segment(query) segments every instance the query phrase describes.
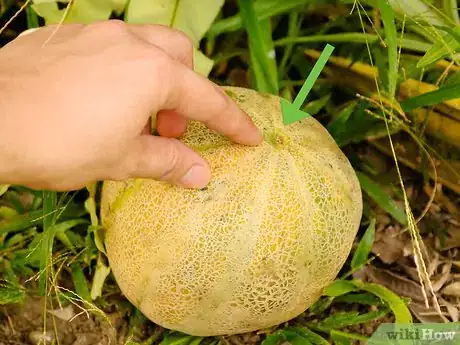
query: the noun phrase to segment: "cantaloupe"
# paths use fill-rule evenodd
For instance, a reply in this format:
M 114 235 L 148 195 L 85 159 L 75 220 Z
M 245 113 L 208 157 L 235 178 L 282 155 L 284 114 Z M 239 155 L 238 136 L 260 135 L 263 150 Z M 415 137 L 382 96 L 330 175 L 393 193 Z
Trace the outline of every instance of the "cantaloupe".
M 212 172 L 212 180 L 204 190 L 187 189 L 152 180 L 131 180 L 120 182 L 104 181 L 102 196 L 101 215 L 106 231 L 105 245 L 111 268 L 122 293 L 147 317 L 161 326 L 193 335 L 203 336 L 242 333 L 270 327 L 296 317 L 318 299 L 324 287 L 333 281 L 349 254 L 362 214 L 362 198 L 360 186 L 354 171 L 346 157 L 323 126 L 313 116 L 287 126 L 283 125 L 279 98 L 246 89 L 226 87 L 227 92 L 263 132 L 265 140 L 260 146 L 252 147 L 236 144 L 208 129 L 202 123 L 192 122 L 181 140 L 201 154 L 209 162 Z

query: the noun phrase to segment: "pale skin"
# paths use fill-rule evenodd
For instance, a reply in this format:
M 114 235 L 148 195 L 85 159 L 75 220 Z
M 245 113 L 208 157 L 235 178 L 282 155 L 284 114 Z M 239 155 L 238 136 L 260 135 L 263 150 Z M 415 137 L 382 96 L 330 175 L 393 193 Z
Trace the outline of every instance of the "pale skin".
M 204 188 L 212 177 L 211 168 L 203 158 L 180 141 L 180 137 L 185 131 L 189 120 L 197 120 L 239 144 L 258 145 L 262 140 L 261 133 L 246 114 L 216 85 L 193 71 L 192 43 L 183 33 L 166 27 L 153 25 L 129 25 L 120 21 L 112 20 L 87 25 L 71 24 L 61 26 L 57 31 L 55 26 L 45 27 L 19 37 L 0 49 L 0 184 L 20 184 L 31 188 L 63 191 L 76 190 L 96 181 L 107 180 L 124 180 L 130 178 L 146 178 L 164 181 L 187 188 Z M 149 117 L 157 112 L 157 130 L 161 136 L 154 136 L 149 134 Z

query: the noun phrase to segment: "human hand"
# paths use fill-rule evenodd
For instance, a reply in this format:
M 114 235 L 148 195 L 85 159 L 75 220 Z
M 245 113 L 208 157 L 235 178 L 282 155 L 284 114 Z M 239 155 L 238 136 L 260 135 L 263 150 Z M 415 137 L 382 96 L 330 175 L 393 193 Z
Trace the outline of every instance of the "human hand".
M 55 26 L 45 27 L 19 37 L 0 50 L 0 183 L 21 184 L 35 189 L 74 190 L 99 180 L 122 180 L 133 177 L 163 180 L 186 187 L 202 188 L 209 182 L 211 175 L 209 167 L 205 160 L 177 139 L 185 131 L 188 120 L 198 120 L 238 143 L 255 146 L 263 140 L 260 132 L 245 113 L 218 87 L 192 70 L 192 43 L 184 34 L 163 26 L 151 25 L 128 25 L 121 21 L 112 20 L 88 25 L 78 24 L 63 25 L 57 31 Z M 160 136 L 149 135 L 149 117 L 157 112 L 157 129 Z

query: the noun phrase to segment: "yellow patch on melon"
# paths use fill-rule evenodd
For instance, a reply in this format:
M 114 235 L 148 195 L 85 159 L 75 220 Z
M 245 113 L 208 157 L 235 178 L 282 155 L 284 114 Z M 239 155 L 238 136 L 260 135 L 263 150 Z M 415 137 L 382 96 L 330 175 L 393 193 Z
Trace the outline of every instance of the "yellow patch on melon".
M 106 229 L 106 249 L 115 278 L 126 297 L 154 322 L 164 327 L 200 336 L 242 333 L 272 326 L 296 317 L 318 299 L 324 287 L 334 280 L 349 253 L 362 216 L 362 197 L 358 180 L 348 160 L 322 125 L 311 117 L 287 126 L 283 125 L 279 98 L 260 94 L 252 90 L 226 87 L 241 108 L 246 111 L 264 134 L 265 141 L 257 147 L 239 145 L 208 129 L 202 123 L 192 122 L 181 140 L 198 151 L 210 163 L 213 178 L 205 190 L 189 190 L 152 180 L 106 181 L 103 186 L 101 217 Z

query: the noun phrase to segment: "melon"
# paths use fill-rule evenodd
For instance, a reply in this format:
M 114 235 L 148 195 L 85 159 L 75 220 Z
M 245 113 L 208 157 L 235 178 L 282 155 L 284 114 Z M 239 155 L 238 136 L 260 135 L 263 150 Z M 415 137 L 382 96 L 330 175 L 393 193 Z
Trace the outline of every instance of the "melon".
M 324 127 L 312 116 L 287 126 L 283 125 L 279 98 L 243 88 L 225 87 L 226 91 L 249 116 L 263 133 L 265 141 L 254 147 L 237 144 L 197 122 L 191 122 L 181 140 L 203 156 L 210 163 L 212 178 L 207 187 L 200 190 L 186 189 L 163 182 L 145 179 L 132 179 L 124 181 L 105 181 L 102 188 L 101 219 L 106 230 L 105 241 L 107 255 L 116 281 L 126 298 L 151 320 L 161 326 L 195 336 L 227 335 L 263 329 L 285 322 L 299 315 L 320 297 L 324 288 L 334 280 L 348 256 L 362 216 L 362 195 L 357 177 L 347 158 Z

